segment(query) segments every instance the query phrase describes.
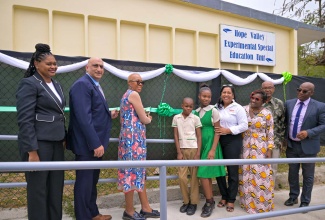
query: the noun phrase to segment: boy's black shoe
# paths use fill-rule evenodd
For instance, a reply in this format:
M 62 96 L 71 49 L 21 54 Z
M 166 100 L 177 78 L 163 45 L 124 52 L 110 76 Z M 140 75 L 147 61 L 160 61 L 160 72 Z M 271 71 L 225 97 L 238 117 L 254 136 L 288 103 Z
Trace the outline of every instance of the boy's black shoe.
M 196 211 L 197 207 L 197 205 L 195 204 L 189 204 L 187 210 L 186 211 L 187 215 L 194 215 Z
M 211 203 L 206 202 L 202 209 L 201 217 L 209 217 L 212 213 L 212 212 L 215 207 L 215 202 Z
M 180 212 L 183 213 L 187 212 L 187 211 L 189 204 L 183 204 L 180 208 Z

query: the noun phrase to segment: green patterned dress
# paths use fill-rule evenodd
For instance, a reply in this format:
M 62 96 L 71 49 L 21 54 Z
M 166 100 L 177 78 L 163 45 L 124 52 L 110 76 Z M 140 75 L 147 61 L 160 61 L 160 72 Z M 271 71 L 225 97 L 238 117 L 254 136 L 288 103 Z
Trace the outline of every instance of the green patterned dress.
M 202 127 L 202 139 L 201 156 L 201 160 L 207 159 L 208 154 L 213 144 L 214 134 L 215 134 L 214 129 L 211 118 L 212 118 L 212 112 L 213 108 L 205 113 L 201 119 Z M 226 175 L 225 167 L 223 166 L 199 166 L 197 174 L 197 177 L 202 178 L 213 178 Z M 221 147 L 219 143 L 218 144 L 215 154 L 215 159 L 223 159 L 223 157 Z M 196 110 L 194 114 L 200 117 L 198 112 Z

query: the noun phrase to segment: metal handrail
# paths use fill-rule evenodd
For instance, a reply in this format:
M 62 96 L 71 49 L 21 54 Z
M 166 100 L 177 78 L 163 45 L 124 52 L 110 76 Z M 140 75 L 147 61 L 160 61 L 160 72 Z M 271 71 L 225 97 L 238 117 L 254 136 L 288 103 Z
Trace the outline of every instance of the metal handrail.
M 211 160 L 162 160 L 140 161 L 87 161 L 87 163 L 74 161 L 54 162 L 39 162 L 35 163 L 19 162 L 0 162 L 0 172 L 24 171 L 49 170 L 68 170 L 91 169 L 116 168 L 139 167 L 160 167 L 159 177 L 156 176 L 148 177 L 148 180 L 155 180 L 159 179 L 160 185 L 160 220 L 167 220 L 167 179 L 176 179 L 178 176 L 166 176 L 166 167 L 193 166 L 237 165 L 254 164 L 269 164 L 306 163 L 325 162 L 325 158 L 273 158 L 271 159 L 233 159 Z M 300 213 L 325 209 L 325 205 L 316 205 L 307 207 L 297 208 L 286 210 L 275 211 L 250 215 L 239 216 L 228 218 L 222 218 L 229 220 L 251 220 L 267 218 L 278 216 Z M 174 139 L 147 139 L 147 143 L 174 143 Z M 16 184 L 20 187 L 25 187 L 27 183 L 1 183 L 0 188 L 4 188 L 11 187 Z M 17 135 L 0 135 L 0 140 L 17 140 Z M 110 178 L 108 179 L 102 179 L 98 182 L 116 182 L 117 178 Z M 74 180 L 66 180 L 64 184 L 73 184 Z M 118 138 L 111 138 L 110 142 L 118 142 Z
M 248 215 L 240 216 L 225 218 L 217 219 L 220 220 L 253 220 L 262 219 L 280 216 L 287 215 L 295 214 L 300 213 L 305 213 L 311 211 L 315 211 L 325 209 L 325 204 L 323 205 L 318 205 L 305 207 L 295 208 L 287 210 L 274 211 L 270 212 L 260 213 L 252 215 Z
M 165 144 L 174 143 L 174 139 L 146 139 L 146 142 L 149 143 L 161 143 Z M 18 140 L 18 136 L 16 135 L 0 135 L 0 140 L 9 140 L 11 141 Z M 109 142 L 119 142 L 119 139 L 117 138 L 110 138 Z
M 167 220 L 167 184 L 166 167 L 193 166 L 204 166 L 227 165 L 259 164 L 289 163 L 304 163 L 325 162 L 325 158 L 273 158 L 271 159 L 233 159 L 211 160 L 170 160 L 134 161 L 87 161 L 87 163 L 77 161 L 55 162 L 39 162 L 35 163 L 31 162 L 0 162 L 0 171 L 5 172 L 17 171 L 56 170 L 68 170 L 91 169 L 114 168 L 141 167 L 159 167 L 160 171 L 159 175 L 160 187 L 160 211 L 161 215 L 160 219 Z M 325 209 L 325 205 L 315 206 L 293 209 L 287 212 L 289 210 L 283 210 L 266 213 L 251 215 L 249 219 L 257 219 L 282 215 L 286 215 L 291 214 L 322 209 Z M 233 219 L 248 219 L 247 216 L 242 217 L 232 218 Z

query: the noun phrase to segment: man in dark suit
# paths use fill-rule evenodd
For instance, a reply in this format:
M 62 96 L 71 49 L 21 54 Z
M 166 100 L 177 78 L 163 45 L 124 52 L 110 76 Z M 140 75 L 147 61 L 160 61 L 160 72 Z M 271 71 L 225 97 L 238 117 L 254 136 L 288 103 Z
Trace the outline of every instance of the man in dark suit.
M 68 132 L 68 149 L 72 150 L 75 155 L 75 161 L 97 161 L 102 160 L 105 150 L 108 146 L 110 136 L 111 124 L 111 120 L 118 116 L 118 112 L 114 111 L 110 112 L 102 89 L 98 83 L 104 74 L 103 61 L 99 58 L 90 58 L 86 67 L 86 74 L 75 82 L 72 86 L 69 93 L 70 101 L 70 120 Z M 100 214 L 96 203 L 97 197 L 97 190 L 96 186 L 98 182 L 100 170 L 97 169 L 93 170 L 76 170 L 76 180 L 74 188 L 74 196 L 75 214 L 77 220 L 83 219 L 88 220 L 110 220 L 112 216 Z
M 299 88 L 297 88 L 297 99 L 288 100 L 285 104 L 286 128 L 287 145 L 286 154 L 287 158 L 299 158 L 316 157 L 318 152 L 320 151 L 320 134 L 325 131 L 325 103 L 322 103 L 310 98 L 314 92 L 314 83 L 306 82 L 301 84 Z M 303 185 L 302 190 L 300 207 L 308 206 L 311 200 L 311 196 L 314 180 L 315 163 L 302 163 Z M 298 203 L 298 197 L 300 193 L 299 176 L 300 163 L 296 163 L 292 164 L 289 164 L 289 174 L 288 178 L 290 187 L 289 199 L 283 203 L 287 206 L 291 206 Z

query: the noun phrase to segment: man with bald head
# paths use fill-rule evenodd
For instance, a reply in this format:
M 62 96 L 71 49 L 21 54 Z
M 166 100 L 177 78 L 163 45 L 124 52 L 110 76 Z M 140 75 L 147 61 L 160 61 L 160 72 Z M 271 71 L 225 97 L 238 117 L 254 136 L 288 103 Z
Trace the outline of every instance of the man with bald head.
M 286 131 L 287 145 L 286 154 L 287 158 L 299 158 L 316 157 L 318 152 L 320 151 L 320 134 L 325 131 L 325 103 L 317 101 L 311 98 L 315 88 L 313 83 L 306 82 L 301 84 L 299 88 L 297 88 L 297 98 L 286 101 L 285 103 Z M 289 166 L 289 171 L 288 178 L 290 187 L 289 198 L 284 204 L 287 206 L 291 206 L 298 203 L 298 198 L 300 193 L 299 174 L 300 165 L 302 167 L 303 183 L 301 196 L 300 199 L 300 207 L 309 206 L 314 180 L 315 163 L 291 163 Z
M 75 161 L 101 161 L 104 153 L 108 146 L 110 136 L 111 124 L 111 120 L 118 116 L 118 112 L 114 111 L 110 112 L 104 93 L 99 83 L 104 73 L 103 63 L 102 59 L 93 57 L 89 59 L 86 69 L 86 74 L 77 80 L 72 86 L 69 94 L 70 120 L 68 132 L 68 144 L 67 148 L 71 150 L 75 155 Z M 76 170 L 76 180 L 74 188 L 74 201 L 75 215 L 77 220 L 81 219 L 98 220 L 110 220 L 112 216 L 100 214 L 96 203 L 97 197 L 97 190 L 96 186 L 98 182 L 100 170 L 97 169 L 93 170 Z
M 269 110 L 270 110 L 273 116 L 274 124 L 274 147 L 272 150 L 272 158 L 279 158 L 281 150 L 284 140 L 285 127 L 284 126 L 284 105 L 282 101 L 280 99 L 273 97 L 273 93 L 275 92 L 275 87 L 272 81 L 266 81 L 262 83 L 261 89 L 266 93 L 267 97 L 267 101 L 262 105 Z M 273 180 L 276 185 L 276 180 L 277 170 L 278 164 L 272 164 L 273 176 Z

